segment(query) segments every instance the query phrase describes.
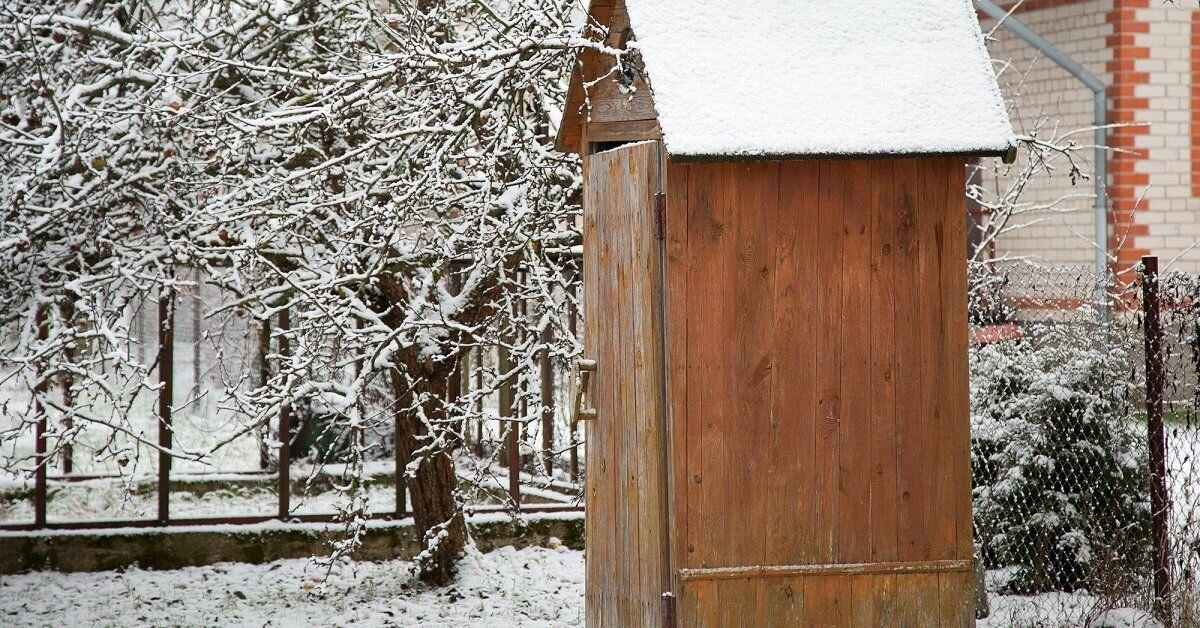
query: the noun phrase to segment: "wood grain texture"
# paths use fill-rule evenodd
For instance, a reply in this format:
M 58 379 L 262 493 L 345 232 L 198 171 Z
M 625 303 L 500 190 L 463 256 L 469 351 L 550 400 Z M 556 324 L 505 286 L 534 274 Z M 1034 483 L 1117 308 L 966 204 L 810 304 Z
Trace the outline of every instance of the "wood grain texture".
M 655 626 L 661 622 L 660 595 L 668 589 L 665 440 L 662 341 L 659 312 L 661 277 L 659 250 L 653 227 L 654 196 L 660 189 L 659 144 L 651 143 L 626 146 L 588 156 L 585 161 L 584 231 L 586 248 L 584 274 L 586 318 L 585 353 L 597 362 L 595 405 L 598 419 L 588 422 L 587 520 L 585 529 L 587 553 L 586 613 L 588 626 Z
M 614 70 L 615 59 L 589 48 L 584 48 L 579 52 L 568 88 L 563 116 L 555 146 L 560 152 L 585 153 L 584 141 L 625 141 L 657 138 L 657 116 L 650 88 L 645 78 L 640 57 L 633 57 L 632 73 L 628 76 Z M 624 0 L 593 0 L 589 7 L 589 18 L 593 23 L 608 28 L 608 34 L 603 43 L 610 48 L 623 49 L 632 35 Z M 650 124 L 622 124 L 644 122 Z
M 672 473 L 669 524 L 676 535 L 670 560 L 675 576 L 681 625 L 721 625 L 735 617 L 744 625 L 971 625 L 970 616 L 956 600 L 971 600 L 969 568 L 951 572 L 908 570 L 815 576 L 826 567 L 835 571 L 856 564 L 969 564 L 971 515 L 966 363 L 965 213 L 961 164 L 952 159 L 881 159 L 869 160 L 668 165 L 666 302 Z M 727 569 L 732 576 L 715 579 L 695 576 Z M 814 566 L 814 572 L 783 573 L 791 567 Z

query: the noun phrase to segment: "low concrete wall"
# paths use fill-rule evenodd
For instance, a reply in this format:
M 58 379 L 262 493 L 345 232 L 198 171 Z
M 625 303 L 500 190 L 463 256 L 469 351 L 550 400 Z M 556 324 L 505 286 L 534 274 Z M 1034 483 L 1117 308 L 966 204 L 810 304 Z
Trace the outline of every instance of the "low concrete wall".
M 329 553 L 328 541 L 339 537 L 340 530 L 336 524 L 294 524 L 270 522 L 261 524 L 204 526 L 169 528 L 125 528 L 90 531 L 0 532 L 0 574 L 11 574 L 31 570 L 51 570 L 68 572 L 114 570 L 136 565 L 141 568 L 163 570 L 225 562 L 261 563 L 288 558 L 307 558 Z M 468 520 L 468 527 L 477 547 L 483 552 L 506 545 L 518 547 L 546 544 L 551 537 L 559 538 L 568 548 L 583 549 L 583 513 L 556 513 L 551 515 L 527 515 L 515 519 L 505 515 L 482 515 Z M 420 550 L 410 518 L 397 522 L 369 522 L 363 545 L 355 554 L 355 559 L 371 561 L 413 558 Z

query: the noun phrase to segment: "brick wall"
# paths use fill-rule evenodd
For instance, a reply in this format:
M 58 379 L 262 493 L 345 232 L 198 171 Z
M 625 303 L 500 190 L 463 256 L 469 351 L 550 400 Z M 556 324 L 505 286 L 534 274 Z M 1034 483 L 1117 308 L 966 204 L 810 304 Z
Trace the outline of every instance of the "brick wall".
M 1018 133 L 1031 133 L 1034 121 L 1043 113 L 1049 120 L 1042 132 L 1063 134 L 1091 126 L 1093 119 L 1092 92 L 1076 79 L 1001 26 L 992 34 L 988 45 L 1005 95 L 1016 99 L 1018 106 L 1013 109 L 1013 123 Z M 1082 64 L 1104 81 L 1110 81 L 1108 70 L 1113 55 L 1106 42 L 1113 33 L 1113 25 L 1106 19 L 1115 0 L 1043 0 L 1037 3 L 1025 2 L 1015 15 L 1026 25 Z M 1083 238 L 1091 239 L 1094 229 L 1091 198 L 1075 198 L 1058 203 L 1058 210 L 1046 210 L 1024 215 L 1023 221 L 1035 223 L 1001 238 L 995 254 L 1032 257 L 1046 264 L 1091 266 L 1095 253 Z M 1067 196 L 1090 196 L 1091 184 L 1084 180 L 1072 186 L 1065 168 L 1051 177 L 1037 179 L 1023 192 L 1022 201 L 1032 205 L 1050 205 Z M 985 35 L 996 26 L 993 20 L 982 20 Z M 1091 151 L 1079 155 L 1085 159 L 1087 171 L 1091 169 Z M 1080 134 L 1077 140 L 1082 143 L 1090 143 L 1091 134 Z
M 1177 266 L 1190 272 L 1200 272 L 1200 201 L 1192 187 L 1193 159 L 1192 115 L 1193 67 L 1192 26 L 1196 16 L 1195 3 L 1166 4 L 1159 0 L 1120 0 L 1124 6 L 1122 18 L 1134 20 L 1130 29 L 1136 52 L 1130 81 L 1121 86 L 1133 92 L 1135 104 L 1145 107 L 1125 112 L 1121 120 L 1148 125 L 1133 135 L 1133 173 L 1138 176 L 1133 189 L 1114 187 L 1112 195 L 1118 228 L 1126 220 L 1132 220 L 1132 250 L 1156 254 L 1167 260 L 1180 256 Z M 1144 194 L 1144 200 L 1131 217 L 1121 216 L 1117 203 L 1130 203 L 1134 194 Z M 1129 264 L 1133 255 L 1126 255 L 1122 262 Z
M 1087 67 L 1110 86 L 1110 121 L 1125 125 L 1110 132 L 1110 144 L 1124 150 L 1110 159 L 1110 250 L 1116 251 L 1119 269 L 1131 266 L 1142 254 L 1153 253 L 1167 260 L 1180 256 L 1176 267 L 1200 273 L 1200 175 L 1200 115 L 1193 115 L 1193 102 L 1200 103 L 1196 77 L 1200 75 L 1200 14 L 1191 3 L 1168 4 L 1160 0 L 1042 0 L 1036 3 L 1026 2 L 1017 14 L 1019 19 Z M 1021 112 L 1013 122 L 1019 127 L 1039 111 L 1056 120 L 1060 131 L 1084 127 L 1091 123 L 1091 92 L 1018 39 L 1000 28 L 989 45 L 994 58 L 1012 63 L 1000 76 L 1007 93 L 1020 94 Z M 998 247 L 998 254 L 1027 255 L 1052 264 L 1089 265 L 1094 251 L 1086 241 L 1094 231 L 1090 198 L 1067 203 L 1069 214 L 1042 213 L 1040 223 L 1005 238 Z M 1039 181 L 1027 194 L 1024 200 L 1045 203 L 1068 194 L 1088 194 L 1086 184 L 1072 188 L 1064 176 Z

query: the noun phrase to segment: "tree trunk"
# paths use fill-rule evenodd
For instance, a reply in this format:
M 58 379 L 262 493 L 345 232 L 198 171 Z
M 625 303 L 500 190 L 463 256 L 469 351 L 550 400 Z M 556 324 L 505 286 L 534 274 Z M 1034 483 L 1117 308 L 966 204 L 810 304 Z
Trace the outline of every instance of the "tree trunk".
M 447 447 L 421 453 L 421 460 L 407 486 L 416 530 L 424 541 L 425 549 L 418 559 L 419 578 L 435 586 L 449 584 L 454 576 L 456 563 L 466 544 L 466 533 L 463 515 L 456 501 L 457 479 L 450 451 L 451 441 L 447 440 Z M 449 373 L 429 373 L 410 389 L 401 374 L 395 373 L 392 379 L 397 401 L 397 443 L 404 460 L 412 460 L 415 452 L 430 443 L 431 436 L 428 426 L 420 417 L 418 406 L 425 416 L 435 420 L 444 418 L 445 409 L 444 402 Z

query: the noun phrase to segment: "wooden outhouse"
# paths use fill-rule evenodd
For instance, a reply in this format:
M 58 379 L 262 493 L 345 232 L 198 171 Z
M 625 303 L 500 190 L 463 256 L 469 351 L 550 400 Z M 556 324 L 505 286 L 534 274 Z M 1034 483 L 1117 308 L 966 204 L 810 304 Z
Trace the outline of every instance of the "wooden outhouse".
M 971 625 L 973 621 L 971 481 L 969 450 L 964 164 L 968 157 L 1003 155 L 1015 140 L 969 0 L 756 0 L 592 0 L 589 22 L 608 48 L 625 50 L 619 62 L 602 47 L 580 53 L 558 139 L 560 149 L 583 155 L 585 364 L 591 381 L 582 414 L 587 421 L 586 615 L 589 626 Z

